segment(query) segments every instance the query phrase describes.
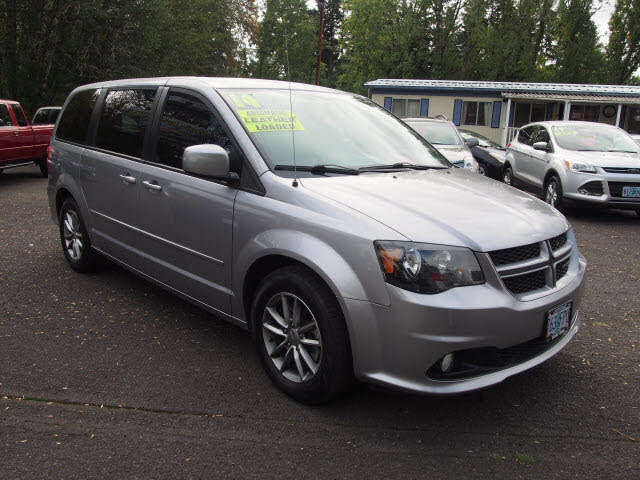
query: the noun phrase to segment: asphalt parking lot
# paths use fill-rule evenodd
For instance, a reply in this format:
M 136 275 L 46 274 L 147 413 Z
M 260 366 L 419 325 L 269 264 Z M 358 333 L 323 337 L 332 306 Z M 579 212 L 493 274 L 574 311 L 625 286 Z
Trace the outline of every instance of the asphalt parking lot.
M 632 212 L 568 212 L 582 252 L 589 262 L 581 331 L 571 344 L 549 362 L 490 389 L 454 398 L 427 398 L 374 390 L 363 386 L 333 404 L 314 408 L 298 404 L 276 390 L 263 372 L 248 334 L 117 267 L 108 265 L 98 274 L 83 276 L 67 268 L 46 199 L 46 182 L 35 167 L 9 170 L 0 175 L 0 462 L 4 478 L 276 478 L 478 478 L 640 478 L 640 219 Z

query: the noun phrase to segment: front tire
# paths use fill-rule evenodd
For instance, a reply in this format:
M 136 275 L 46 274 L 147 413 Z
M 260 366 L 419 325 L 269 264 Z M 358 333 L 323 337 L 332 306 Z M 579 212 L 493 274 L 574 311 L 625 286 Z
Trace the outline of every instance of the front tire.
M 513 178 L 513 171 L 511 167 L 510 166 L 506 166 L 503 170 L 502 177 L 503 184 L 504 183 L 508 185 L 513 186 L 514 183 Z
M 553 175 L 547 181 L 545 187 L 545 202 L 558 210 L 562 208 L 562 199 L 563 193 L 561 183 L 557 176 Z
M 342 312 L 335 296 L 322 280 L 302 266 L 292 266 L 279 269 L 268 275 L 260 284 L 254 297 L 251 312 L 252 332 L 261 361 L 268 375 L 278 388 L 300 402 L 315 404 L 327 402 L 344 392 L 353 380 L 352 359 L 347 329 Z
M 60 210 L 59 221 L 59 226 L 61 243 L 66 260 L 73 269 L 81 273 L 87 273 L 95 270 L 99 260 L 98 254 L 93 249 L 84 223 L 78 207 L 76 203 L 72 198 L 68 198 L 63 204 Z

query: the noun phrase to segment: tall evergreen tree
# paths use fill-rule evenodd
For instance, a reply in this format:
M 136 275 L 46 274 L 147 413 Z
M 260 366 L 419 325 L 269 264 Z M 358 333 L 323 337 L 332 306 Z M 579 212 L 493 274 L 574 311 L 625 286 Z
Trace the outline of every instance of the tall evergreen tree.
M 640 67 L 640 0 L 617 0 L 616 6 L 609 23 L 611 33 L 606 50 L 605 63 L 606 67 L 603 73 L 602 79 L 605 83 L 620 84 L 626 84 L 631 82 L 634 74 Z

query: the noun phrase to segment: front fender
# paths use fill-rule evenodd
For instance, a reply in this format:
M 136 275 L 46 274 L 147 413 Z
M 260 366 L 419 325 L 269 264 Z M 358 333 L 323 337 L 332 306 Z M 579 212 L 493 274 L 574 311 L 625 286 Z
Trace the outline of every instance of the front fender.
M 234 263 L 233 271 L 238 273 L 233 280 L 233 292 L 239 292 L 239 302 L 243 297 L 243 285 L 246 274 L 252 265 L 261 258 L 271 255 L 278 255 L 290 258 L 304 264 L 320 276 L 327 284 L 337 297 L 368 301 L 385 305 L 389 304 L 388 293 L 374 252 L 373 245 L 370 245 L 374 272 L 378 278 L 370 274 L 366 285 L 354 269 L 341 254 L 323 240 L 302 232 L 290 229 L 273 229 L 262 232 L 244 244 L 237 253 Z

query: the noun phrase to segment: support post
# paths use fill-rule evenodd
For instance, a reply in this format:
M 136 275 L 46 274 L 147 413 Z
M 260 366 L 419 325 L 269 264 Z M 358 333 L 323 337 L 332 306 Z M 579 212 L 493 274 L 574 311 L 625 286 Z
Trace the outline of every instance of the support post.
M 620 121 L 622 108 L 622 104 L 618 104 L 617 114 L 616 117 L 615 125 L 617 128 L 620 124 Z
M 509 125 L 511 109 L 511 98 L 508 98 L 506 112 L 504 117 L 505 119 L 502 135 L 501 143 L 503 147 L 506 147 L 507 143 L 507 138 L 508 132 L 510 125 Z

